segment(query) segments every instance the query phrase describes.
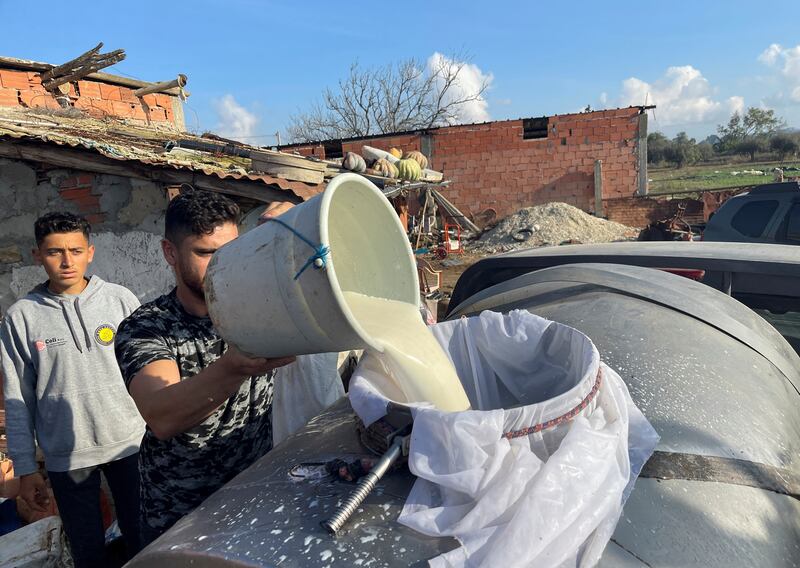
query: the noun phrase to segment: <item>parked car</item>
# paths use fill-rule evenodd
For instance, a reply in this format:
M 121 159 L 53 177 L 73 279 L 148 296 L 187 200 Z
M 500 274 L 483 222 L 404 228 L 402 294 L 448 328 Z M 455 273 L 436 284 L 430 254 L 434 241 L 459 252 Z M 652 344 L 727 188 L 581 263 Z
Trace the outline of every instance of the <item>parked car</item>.
M 786 182 L 761 185 L 748 192 L 729 198 L 707 222 L 702 240 L 715 241 L 777 243 L 800 245 L 800 181 Z
M 524 251 L 480 261 L 460 279 L 449 318 L 474 315 L 486 309 L 503 312 L 518 308 L 575 327 L 593 339 L 606 363 L 620 372 L 634 400 L 662 437 L 656 452 L 640 476 L 599 565 L 603 567 L 718 566 L 800 566 L 800 358 L 773 327 L 739 301 L 709 285 L 648 267 L 602 262 L 583 247 L 554 247 L 549 255 L 573 256 L 570 263 L 537 251 Z M 128 564 L 132 567 L 303 566 L 425 566 L 427 560 L 458 545 L 452 540 L 429 538 L 395 522 L 415 479 L 405 467 L 387 474 L 336 538 L 320 527 L 354 487 L 325 474 L 324 463 L 368 454 L 357 436 L 354 414 L 344 398 L 206 500 Z M 800 271 L 800 257 L 759 260 L 758 245 L 738 245 L 747 259 L 736 261 L 733 247 L 712 243 L 630 243 L 639 247 L 627 256 L 660 268 L 671 257 L 679 267 L 729 274 L 726 286 L 736 291 L 740 274 L 755 274 L 759 268 L 796 279 Z
M 730 295 L 755 311 L 773 325 L 800 354 L 800 256 L 796 247 L 788 245 L 749 244 L 721 242 L 625 242 L 627 243 L 595 244 L 540 248 L 513 252 L 485 259 L 470 267 L 459 279 L 453 293 L 449 307 L 451 312 L 464 300 L 490 286 L 536 270 L 566 264 L 600 262 L 656 268 L 692 278 Z

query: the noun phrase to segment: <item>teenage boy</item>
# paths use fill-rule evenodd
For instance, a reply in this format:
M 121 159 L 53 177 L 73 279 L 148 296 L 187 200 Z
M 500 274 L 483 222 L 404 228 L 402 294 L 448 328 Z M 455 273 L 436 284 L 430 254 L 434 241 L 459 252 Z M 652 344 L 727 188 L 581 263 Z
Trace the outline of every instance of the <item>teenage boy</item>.
M 50 213 L 36 220 L 34 227 L 36 246 L 32 253 L 49 278 L 9 308 L 0 329 L 0 336 L 9 452 L 17 475 L 21 477 L 21 497 L 34 510 L 43 511 L 49 503 L 47 487 L 36 463 L 36 441 L 43 451 L 47 473 L 77 568 L 106 565 L 102 515 L 100 505 L 100 471 L 104 474 L 113 495 L 118 521 L 130 555 L 138 552 L 138 451 L 145 425 L 124 385 L 114 354 L 114 343 L 118 324 L 138 307 L 139 302 L 127 288 L 84 276 L 95 251 L 89 241 L 90 225 L 85 219 L 69 213 Z

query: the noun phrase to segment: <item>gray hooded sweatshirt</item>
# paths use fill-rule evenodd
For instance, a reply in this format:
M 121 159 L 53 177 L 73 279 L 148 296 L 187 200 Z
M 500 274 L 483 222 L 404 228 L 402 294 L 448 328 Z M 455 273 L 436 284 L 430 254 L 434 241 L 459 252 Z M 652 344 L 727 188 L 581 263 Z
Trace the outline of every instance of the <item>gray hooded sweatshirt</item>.
M 93 276 L 79 295 L 54 294 L 42 283 L 9 309 L 0 328 L 0 350 L 4 380 L 6 423 L 9 453 L 18 477 L 37 471 L 35 458 L 36 440 L 44 453 L 46 468 L 51 471 L 68 471 L 109 462 L 137 453 L 144 430 L 144 423 L 127 391 L 115 358 L 114 341 L 118 324 L 139 306 L 137 298 L 127 289 Z

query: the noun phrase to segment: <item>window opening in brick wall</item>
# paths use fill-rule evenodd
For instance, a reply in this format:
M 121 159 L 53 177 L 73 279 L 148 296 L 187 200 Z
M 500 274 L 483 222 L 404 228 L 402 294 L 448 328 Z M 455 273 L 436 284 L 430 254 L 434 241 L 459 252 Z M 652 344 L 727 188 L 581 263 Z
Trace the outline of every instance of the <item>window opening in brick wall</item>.
M 523 139 L 538 139 L 547 138 L 548 134 L 548 123 L 549 119 L 545 116 L 540 118 L 533 118 L 523 119 Z
M 339 140 L 338 142 L 335 141 L 324 144 L 325 159 L 342 158 L 343 156 L 343 149 L 342 144 Z

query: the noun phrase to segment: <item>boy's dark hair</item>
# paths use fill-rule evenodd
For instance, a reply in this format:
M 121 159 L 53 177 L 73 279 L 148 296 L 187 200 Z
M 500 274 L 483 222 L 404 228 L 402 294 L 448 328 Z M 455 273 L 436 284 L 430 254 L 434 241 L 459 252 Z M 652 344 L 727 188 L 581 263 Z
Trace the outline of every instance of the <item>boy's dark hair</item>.
M 182 193 L 171 200 L 167 208 L 165 219 L 165 238 L 178 245 L 189 234 L 198 236 L 210 234 L 219 226 L 225 223 L 239 224 L 240 208 L 234 201 L 218 193 L 193 190 Z
M 43 215 L 34 222 L 34 229 L 36 244 L 40 246 L 45 237 L 53 233 L 59 233 L 82 232 L 89 241 L 91 229 L 89 222 L 83 217 L 67 212 L 54 212 Z

